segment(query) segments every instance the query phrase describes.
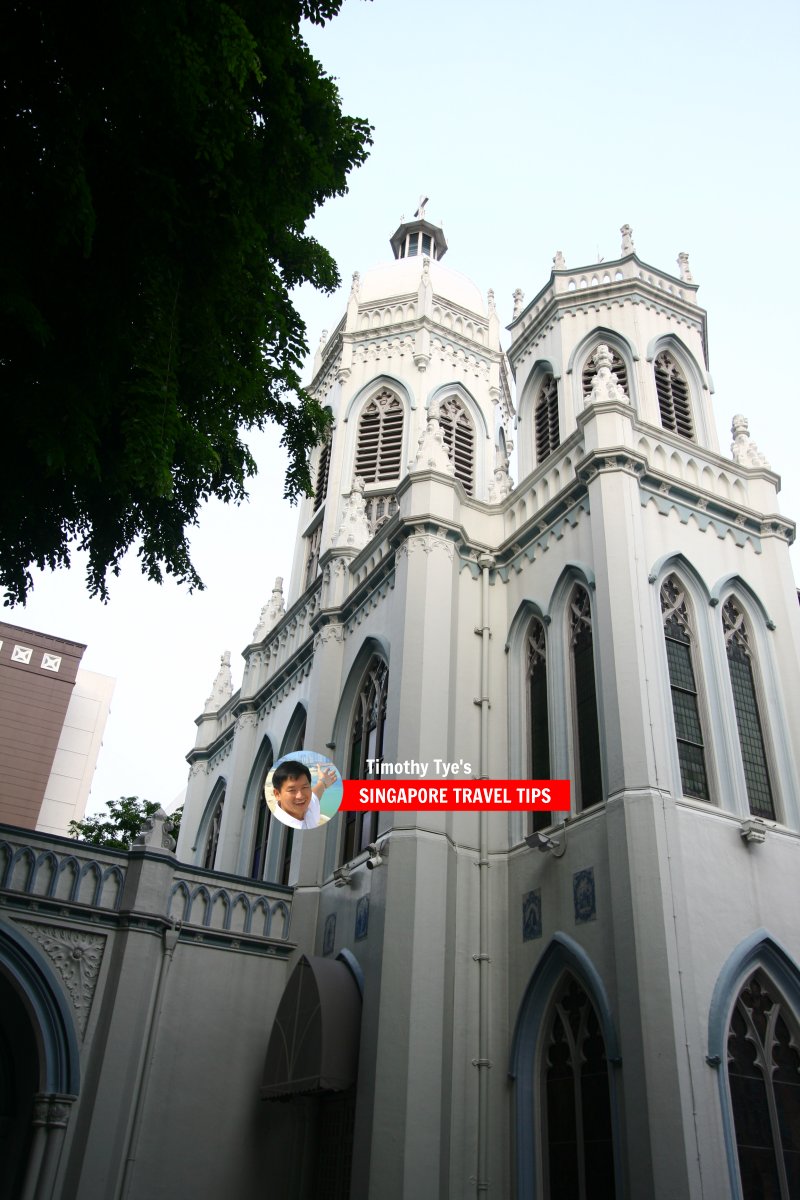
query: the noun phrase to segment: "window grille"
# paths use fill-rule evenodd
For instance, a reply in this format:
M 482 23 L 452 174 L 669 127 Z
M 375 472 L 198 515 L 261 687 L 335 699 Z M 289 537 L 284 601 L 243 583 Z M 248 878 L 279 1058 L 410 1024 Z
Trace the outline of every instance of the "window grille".
M 688 384 L 675 359 L 667 352 L 662 352 L 655 360 L 654 368 L 655 380 L 662 425 L 665 429 L 692 440 L 694 436 Z
M 617 382 L 623 389 L 629 396 L 627 368 L 625 363 L 617 351 L 609 346 L 612 357 L 611 370 L 616 376 Z M 597 367 L 592 359 L 597 347 L 594 347 L 584 366 L 582 374 L 582 385 L 584 398 L 591 394 L 595 377 L 597 373 Z
M 603 797 L 596 686 L 595 677 L 591 609 L 588 594 L 584 588 L 578 586 L 573 593 L 570 605 L 570 640 L 573 670 L 575 727 L 578 754 L 579 806 L 580 811 L 602 801 Z
M 552 1200 L 614 1200 L 615 1181 L 609 1076 L 604 1039 L 595 1010 L 586 992 L 573 976 L 567 975 L 559 987 L 546 1026 L 541 1083 L 545 1154 L 545 1194 Z
M 536 401 L 534 418 L 535 426 L 536 458 L 538 464 L 542 463 L 560 444 L 557 383 L 549 373 L 544 379 Z
M 383 755 L 383 748 L 388 682 L 388 667 L 383 660 L 375 658 L 371 663 L 356 701 L 352 730 L 350 738 L 349 777 L 353 779 L 380 778 L 380 761 Z M 342 853 L 342 861 L 346 863 L 366 848 L 375 838 L 377 831 L 377 813 L 353 813 L 346 813 Z
M 206 870 L 214 868 L 221 826 L 221 822 L 225 800 L 225 791 L 223 790 L 216 804 L 211 817 L 206 837 L 202 865 Z
M 384 389 L 369 401 L 361 415 L 358 434 L 355 468 L 355 475 L 361 478 L 366 484 L 398 479 L 400 474 L 403 434 L 404 411 L 400 399 L 388 389 Z
M 459 399 L 455 397 L 451 397 L 440 404 L 438 417 L 449 459 L 454 466 L 455 477 L 461 481 L 468 495 L 472 495 L 474 486 L 474 430 L 471 421 Z
M 528 718 L 530 757 L 530 779 L 550 779 L 549 724 L 547 684 L 547 656 L 544 624 L 534 617 L 529 628 L 527 640 Z M 532 814 L 532 828 L 534 832 L 549 826 L 553 819 L 547 811 Z
M 787 1200 L 800 1195 L 800 1061 L 796 1022 L 768 978 L 759 970 L 752 975 L 740 992 L 731 1019 L 728 1037 L 728 1074 L 743 1200 L 761 1200 L 765 1197 Z
M 705 761 L 704 742 L 692 654 L 692 632 L 684 593 L 675 577 L 671 575 L 662 585 L 660 597 L 674 720 L 683 794 L 704 800 L 710 799 Z
M 753 815 L 770 820 L 775 820 L 775 810 L 769 776 L 763 730 L 758 706 L 751 650 L 745 618 L 732 597 L 723 606 L 722 615 L 723 629 L 750 811 Z
M 324 502 L 327 496 L 329 477 L 331 443 L 329 435 L 323 444 L 320 455 L 318 465 L 314 501 L 314 511 L 318 510 Z
M 365 495 L 365 513 L 369 528 L 372 535 L 399 509 L 395 493 L 390 493 L 374 493 Z

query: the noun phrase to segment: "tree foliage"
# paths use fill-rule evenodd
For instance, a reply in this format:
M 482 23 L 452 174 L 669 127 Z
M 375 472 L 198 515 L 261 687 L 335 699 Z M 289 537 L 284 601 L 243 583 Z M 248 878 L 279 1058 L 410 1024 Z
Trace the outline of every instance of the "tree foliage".
M 7 453 L 0 483 L 0 578 L 11 602 L 23 601 L 32 584 L 29 567 L 67 565 L 75 542 L 89 552 L 88 588 L 106 597 L 106 576 L 137 541 L 144 572 L 157 581 L 165 570 L 193 586 L 203 586 L 191 562 L 187 534 L 205 498 L 240 501 L 255 466 L 241 432 L 277 421 L 288 456 L 286 492 L 290 498 L 309 488 L 308 452 L 325 428 L 325 413 L 302 389 L 299 372 L 306 353 L 305 328 L 290 299 L 290 289 L 306 280 L 326 291 L 339 284 L 335 265 L 329 253 L 303 230 L 322 201 L 345 191 L 348 172 L 366 157 L 371 127 L 342 113 L 337 88 L 311 54 L 299 31 L 302 17 L 321 24 L 337 13 L 343 0 L 133 0 L 120 4 L 50 4 L 43 0 L 21 0 L 4 5 L 0 20 L 0 212 L 4 234 L 0 270 L 0 379 Z
M 142 829 L 147 818 L 157 811 L 159 804 L 141 799 L 135 795 L 108 802 L 106 814 L 96 814 L 81 821 L 71 821 L 69 825 L 69 836 L 100 847 L 128 850 Z M 170 835 L 177 839 L 182 813 L 182 807 L 170 816 Z

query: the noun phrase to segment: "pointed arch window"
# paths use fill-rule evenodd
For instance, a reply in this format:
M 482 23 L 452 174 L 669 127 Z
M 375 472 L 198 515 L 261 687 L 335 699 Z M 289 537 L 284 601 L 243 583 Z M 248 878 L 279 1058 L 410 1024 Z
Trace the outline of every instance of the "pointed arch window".
M 706 800 L 710 799 L 705 760 L 705 752 L 692 650 L 692 630 L 684 592 L 676 578 L 671 575 L 662 585 L 660 596 L 663 626 L 669 674 L 672 704 L 683 795 Z
M 655 358 L 654 373 L 662 426 L 666 429 L 690 440 L 695 439 L 691 411 L 689 389 L 687 381 L 676 360 L 669 352 L 664 351 Z
M 261 772 L 261 780 L 257 790 L 258 800 L 258 812 L 253 840 L 249 876 L 254 879 L 263 880 L 266 866 L 266 854 L 271 822 L 271 814 L 266 802 L 265 783 L 273 762 L 273 756 L 271 751 Z
M 605 1045 L 596 1012 L 585 990 L 572 975 L 567 975 L 559 985 L 545 1029 L 545 1039 L 541 1070 L 542 1109 L 544 1122 L 544 1193 L 552 1200 L 613 1200 L 616 1193 L 613 1149 L 609 1074 Z
M 385 726 L 388 683 L 388 666 L 383 660 L 376 657 L 371 663 L 356 700 L 349 750 L 349 778 L 354 779 L 380 778 Z M 342 861 L 347 862 L 365 849 L 375 838 L 377 831 L 377 813 L 353 813 L 346 813 L 342 849 Z
M 800 1195 L 800 1056 L 797 1022 L 764 971 L 758 970 L 747 981 L 739 994 L 731 1019 L 728 1037 L 728 1076 L 743 1200 L 761 1200 L 765 1197 L 787 1200 Z
M 203 855 L 202 866 L 207 869 L 214 869 L 226 793 L 224 788 L 216 803 L 208 826 Z
M 745 617 L 732 596 L 725 603 L 722 610 L 723 629 L 749 806 L 752 815 L 775 821 L 775 809 L 770 781 L 762 723 L 758 705 L 751 646 Z
M 617 382 L 629 396 L 627 367 L 624 361 L 616 349 L 609 347 L 612 357 L 611 372 L 616 375 Z M 586 361 L 582 373 L 582 388 L 584 397 L 590 396 L 598 368 L 592 359 L 598 347 L 595 346 Z
M 472 495 L 474 488 L 474 447 L 475 437 L 472 422 L 458 397 L 453 396 L 442 402 L 439 407 L 439 423 L 443 433 L 444 443 L 456 477 L 463 485 L 467 494 Z
M 527 661 L 526 670 L 528 685 L 528 711 L 530 779 L 550 779 L 549 720 L 547 670 L 547 648 L 544 623 L 538 618 L 534 618 L 529 626 L 526 644 Z M 535 812 L 532 818 L 532 831 L 548 827 L 552 822 L 552 818 L 548 812 Z
M 603 797 L 601 763 L 591 608 L 588 592 L 580 585 L 573 592 L 569 610 L 570 638 L 573 671 L 575 732 L 577 747 L 579 794 L 577 807 L 581 810 L 601 801 Z
M 536 451 L 537 464 L 542 463 L 560 444 L 557 383 L 551 373 L 544 378 L 536 400 L 534 414 Z
M 314 498 L 314 509 L 315 513 L 322 505 L 327 497 L 329 478 L 331 443 L 330 435 L 327 435 L 320 453 L 318 465 Z
M 359 424 L 355 468 L 355 474 L 368 484 L 398 479 L 400 474 L 403 434 L 404 409 L 399 397 L 385 387 L 367 403 L 362 413 Z

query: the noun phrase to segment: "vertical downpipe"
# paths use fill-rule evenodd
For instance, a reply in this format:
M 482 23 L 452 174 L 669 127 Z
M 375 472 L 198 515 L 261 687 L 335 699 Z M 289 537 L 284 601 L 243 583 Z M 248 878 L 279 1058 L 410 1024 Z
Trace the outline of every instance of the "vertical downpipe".
M 475 956 L 479 969 L 479 989 L 478 1056 L 474 1063 L 478 1070 L 478 1120 L 476 1194 L 480 1200 L 488 1195 L 489 1187 L 487 1175 L 489 1103 L 489 965 L 488 941 L 489 937 L 488 812 L 480 811 L 479 817 L 479 951 Z M 495 561 L 491 555 L 484 554 L 478 560 L 481 571 L 481 626 L 476 632 L 481 636 L 480 686 L 479 711 L 480 724 L 478 778 L 487 778 L 489 759 L 489 640 L 491 636 L 489 622 L 489 573 Z

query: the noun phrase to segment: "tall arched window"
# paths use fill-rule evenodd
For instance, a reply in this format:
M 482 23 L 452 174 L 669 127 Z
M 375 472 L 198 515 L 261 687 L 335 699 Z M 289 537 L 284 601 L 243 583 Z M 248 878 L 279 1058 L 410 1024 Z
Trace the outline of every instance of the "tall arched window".
M 439 420 L 449 458 L 454 467 L 455 477 L 461 481 L 468 495 L 472 495 L 474 488 L 474 429 L 471 421 L 460 400 L 453 395 L 439 405 Z
M 728 1037 L 728 1075 L 743 1200 L 792 1200 L 800 1195 L 800 1054 L 797 1022 L 765 973 L 759 969 L 747 981 L 739 994 L 731 1019 Z
M 692 419 L 688 385 L 684 375 L 673 356 L 668 351 L 664 351 L 655 358 L 654 373 L 662 426 L 666 429 L 689 439 L 694 439 L 694 431 Z
M 266 778 L 272 766 L 273 756 L 270 752 L 260 774 L 260 782 L 257 793 L 258 797 L 258 814 L 254 833 L 249 874 L 251 878 L 260 880 L 264 878 L 267 845 L 271 822 L 271 814 L 266 802 L 265 785 Z
M 597 347 L 595 346 L 586 361 L 582 373 L 582 388 L 584 397 L 588 397 L 591 393 L 598 368 L 594 362 L 593 357 Z M 629 396 L 628 385 L 627 366 L 619 354 L 613 347 L 609 347 L 612 355 L 611 371 L 616 375 L 617 382 Z
M 384 661 L 376 657 L 371 662 L 356 700 L 350 739 L 349 774 L 350 779 L 380 778 L 384 736 L 388 682 L 388 667 Z M 353 813 L 345 813 L 345 824 L 342 848 L 342 861 L 349 861 L 374 841 L 377 830 L 377 813 Z
M 399 479 L 402 449 L 404 412 L 402 403 L 396 394 L 384 388 L 368 402 L 362 413 L 359 424 L 355 468 L 355 474 L 367 484 Z
M 684 592 L 675 576 L 670 576 L 662 585 L 660 597 L 674 720 L 683 794 L 705 800 L 710 799 L 705 761 L 704 741 L 698 701 L 698 694 L 692 656 L 692 630 Z
M 314 498 L 314 512 L 320 508 L 327 496 L 329 478 L 331 443 L 330 433 L 328 434 L 321 449 L 318 465 Z
M 574 591 L 570 603 L 569 616 L 574 692 L 574 723 L 577 748 L 579 793 L 577 798 L 580 811 L 603 800 L 603 796 L 596 685 L 595 676 L 591 607 L 588 592 L 579 585 Z
M 750 811 L 753 815 L 772 820 L 776 819 L 761 719 L 758 706 L 751 650 L 745 617 L 731 596 L 722 607 L 722 618 L 727 656 Z
M 214 869 L 216 854 L 218 845 L 226 793 L 224 787 L 216 803 L 211 816 L 207 831 L 202 862 L 202 866 L 207 869 Z
M 551 1011 L 545 1026 L 545 1038 L 541 1066 L 544 1160 L 544 1194 L 552 1200 L 614 1200 L 615 1183 L 609 1074 L 604 1041 L 595 1010 L 586 992 L 573 976 L 566 974 L 556 991 Z
M 543 380 L 536 399 L 534 411 L 536 454 L 537 465 L 542 463 L 558 446 L 560 442 L 557 383 L 552 375 L 548 374 Z
M 534 618 L 529 627 L 526 641 L 528 692 L 528 711 L 530 779 L 550 779 L 549 724 L 547 670 L 547 652 L 544 623 L 538 618 Z M 534 813 L 532 819 L 532 831 L 545 828 L 553 821 L 551 815 L 547 811 Z

